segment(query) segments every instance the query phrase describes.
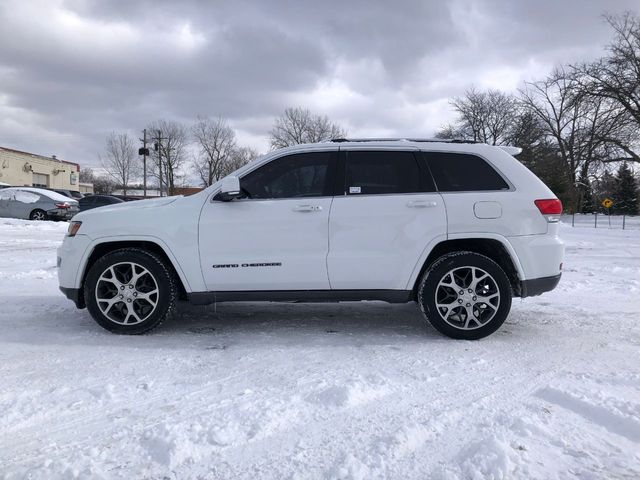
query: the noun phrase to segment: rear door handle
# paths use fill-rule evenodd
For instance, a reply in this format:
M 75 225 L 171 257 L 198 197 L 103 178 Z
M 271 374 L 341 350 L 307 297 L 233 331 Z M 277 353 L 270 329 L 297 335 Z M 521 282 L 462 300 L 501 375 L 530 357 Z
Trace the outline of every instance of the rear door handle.
M 408 208 L 409 207 L 416 208 L 430 208 L 438 206 L 436 201 L 417 200 L 414 200 L 407 203 Z
M 320 211 L 322 210 L 322 206 L 318 205 L 298 205 L 293 208 L 294 211 L 299 212 L 309 212 Z

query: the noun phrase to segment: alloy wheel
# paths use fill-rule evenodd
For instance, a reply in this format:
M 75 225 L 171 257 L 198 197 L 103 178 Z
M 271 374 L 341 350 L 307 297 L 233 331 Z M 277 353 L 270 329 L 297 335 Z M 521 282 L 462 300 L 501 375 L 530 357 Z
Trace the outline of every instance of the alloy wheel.
M 444 275 L 438 284 L 435 294 L 435 304 L 440 317 L 452 327 L 463 330 L 472 330 L 482 327 L 492 320 L 496 314 L 500 305 L 500 291 L 494 278 L 483 269 L 471 266 L 463 266 L 451 270 Z
M 137 263 L 131 262 L 123 262 L 112 265 L 102 272 L 96 283 L 95 296 L 97 304 L 103 315 L 113 322 L 122 325 L 134 325 L 143 322 L 157 309 L 159 291 L 157 281 L 148 269 Z

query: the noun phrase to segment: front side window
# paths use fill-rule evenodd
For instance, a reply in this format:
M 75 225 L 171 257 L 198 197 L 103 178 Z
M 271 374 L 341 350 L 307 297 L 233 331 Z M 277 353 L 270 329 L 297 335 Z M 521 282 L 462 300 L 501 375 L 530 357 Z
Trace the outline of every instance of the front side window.
M 332 196 L 334 161 L 334 152 L 314 152 L 308 153 L 294 154 L 274 160 L 241 178 L 241 188 L 246 197 L 252 199 L 272 199 Z
M 478 156 L 469 154 L 438 152 L 430 152 L 425 154 L 439 192 L 484 191 L 509 190 L 509 186 L 493 167 L 488 164 L 485 160 Z
M 396 194 L 433 191 L 433 184 L 427 176 L 420 168 L 417 161 L 412 152 L 402 151 L 347 151 L 345 165 L 345 191 L 346 195 L 371 194 Z

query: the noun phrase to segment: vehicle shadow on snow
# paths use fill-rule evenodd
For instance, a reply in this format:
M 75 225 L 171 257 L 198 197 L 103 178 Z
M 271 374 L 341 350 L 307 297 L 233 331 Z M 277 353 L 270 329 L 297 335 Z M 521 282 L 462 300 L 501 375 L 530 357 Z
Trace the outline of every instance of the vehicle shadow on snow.
M 2 329 L 5 340 L 31 344 L 92 345 L 106 345 L 148 348 L 211 348 L 212 340 L 215 347 L 223 350 L 232 345 L 254 344 L 285 345 L 370 345 L 445 342 L 451 341 L 437 332 L 424 318 L 415 304 L 389 304 L 381 302 L 318 303 L 314 304 L 262 302 L 225 303 L 203 307 L 180 302 L 173 317 L 149 334 L 140 336 L 122 336 L 109 333 L 96 324 L 86 310 L 78 310 L 62 298 L 54 300 L 50 297 L 29 297 L 29 305 L 38 305 L 37 310 L 5 312 L 14 319 Z M 525 314 L 519 312 L 515 323 L 508 320 L 504 326 L 489 338 L 495 341 L 518 342 L 517 338 L 531 334 Z
M 381 302 L 320 303 L 312 304 L 271 302 L 248 302 L 244 303 L 226 303 L 204 307 L 197 307 L 185 303 L 180 305 L 174 317 L 163 325 L 162 334 L 219 335 L 229 338 L 258 335 L 265 340 L 277 343 L 280 338 L 288 343 L 296 342 L 296 337 L 302 345 L 316 338 L 321 343 L 348 340 L 352 343 L 354 339 L 368 343 L 387 343 L 393 338 L 403 339 L 414 338 L 417 342 L 442 337 L 427 324 L 415 304 L 403 305 L 392 305 Z

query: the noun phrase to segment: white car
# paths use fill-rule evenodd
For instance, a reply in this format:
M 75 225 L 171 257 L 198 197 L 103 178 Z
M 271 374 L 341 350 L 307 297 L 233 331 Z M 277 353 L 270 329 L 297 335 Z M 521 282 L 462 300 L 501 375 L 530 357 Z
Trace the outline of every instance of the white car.
M 58 253 L 60 290 L 80 308 L 86 307 L 98 324 L 115 333 L 142 334 L 161 324 L 181 298 L 196 304 L 233 301 L 299 301 L 303 302 L 380 300 L 394 303 L 417 302 L 428 321 L 443 334 L 460 339 L 479 339 L 499 329 L 510 311 L 512 296 L 527 297 L 554 289 L 561 276 L 564 247 L 557 234 L 562 205 L 555 195 L 511 154 L 520 149 L 482 144 L 425 140 L 342 140 L 279 149 L 245 166 L 200 193 L 187 197 L 171 197 L 110 206 L 77 214 Z

